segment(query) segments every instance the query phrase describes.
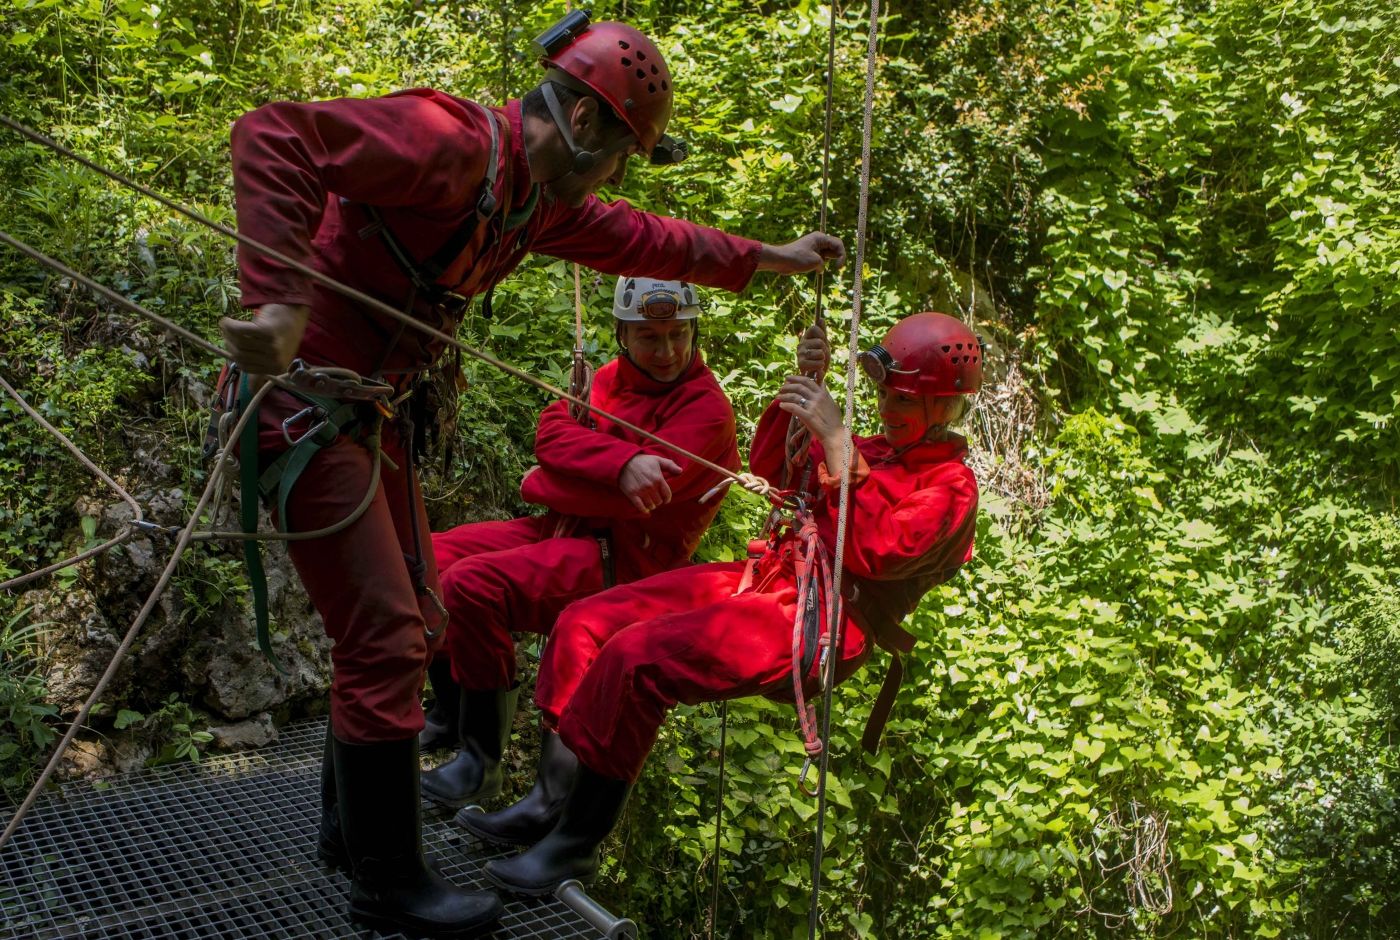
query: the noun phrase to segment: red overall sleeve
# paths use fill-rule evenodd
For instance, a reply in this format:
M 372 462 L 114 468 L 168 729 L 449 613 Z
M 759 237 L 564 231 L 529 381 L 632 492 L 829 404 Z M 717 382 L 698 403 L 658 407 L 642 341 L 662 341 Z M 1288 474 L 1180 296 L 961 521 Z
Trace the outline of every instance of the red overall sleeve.
M 561 400 L 552 403 L 543 410 L 538 423 L 535 446 L 536 459 L 542 468 L 589 482 L 616 488 L 621 472 L 628 461 L 644 451 L 641 446 L 611 434 L 583 426 L 569 413 L 568 403 Z
M 380 206 L 419 207 L 428 212 L 456 213 L 476 198 L 485 174 L 491 139 L 483 110 L 430 91 L 418 90 L 376 99 L 342 99 L 310 103 L 274 102 L 241 116 L 232 127 L 232 156 L 239 231 L 305 264 L 311 264 L 311 244 L 330 194 Z M 238 253 L 243 305 L 256 306 L 270 302 L 309 303 L 309 279 L 268 256 L 239 244 Z
M 939 464 L 913 481 L 907 479 L 886 479 L 884 474 L 870 475 L 850 489 L 850 504 L 844 564 L 854 575 L 871 580 L 886 581 L 913 579 L 955 567 L 969 560 L 976 520 L 977 486 L 973 472 L 961 461 L 951 460 Z M 826 477 L 829 505 L 834 520 L 837 510 L 839 478 Z
M 578 478 L 540 466 L 526 475 L 522 481 L 520 491 L 522 499 L 531 504 L 540 505 L 565 515 L 589 518 L 605 517 L 615 519 L 639 518 L 644 515 L 616 486 L 607 486 Z
M 606 203 L 591 195 L 579 209 L 556 213 L 531 243 L 530 250 L 583 264 L 603 273 L 686 281 L 736 292 L 744 290 L 756 272 L 761 243 L 686 221 L 635 210 L 624 200 Z
M 542 470 L 550 472 L 547 491 L 543 480 L 531 491 L 540 495 L 549 492 L 552 501 L 524 496 L 529 501 L 560 509 L 556 503 L 566 498 L 559 490 L 572 484 L 578 487 L 577 495 L 567 497 L 575 505 L 595 496 L 601 488 L 610 492 L 632 510 L 630 515 L 640 515 L 616 486 L 627 461 L 643 453 L 667 458 L 682 467 L 679 473 L 666 476 L 674 502 L 697 498 L 722 479 L 715 471 L 656 442 L 634 443 L 603 431 L 587 429 L 572 418 L 564 401 L 549 404 L 541 414 L 536 441 L 536 456 Z M 733 412 L 723 394 L 706 390 L 686 399 L 669 403 L 675 412 L 652 433 L 706 460 L 724 465 L 730 457 L 736 427 Z M 593 508 L 581 513 L 588 516 L 621 515 Z

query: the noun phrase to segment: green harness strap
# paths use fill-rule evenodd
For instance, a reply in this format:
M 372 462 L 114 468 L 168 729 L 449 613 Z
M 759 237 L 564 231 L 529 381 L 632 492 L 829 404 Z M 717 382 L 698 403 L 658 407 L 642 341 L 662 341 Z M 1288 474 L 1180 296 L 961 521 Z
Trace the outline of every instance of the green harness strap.
M 257 532 L 259 500 L 276 497 L 278 531 L 287 532 L 287 499 L 296 481 L 318 451 L 327 446 L 359 419 L 355 404 L 302 392 L 298 394 L 312 405 L 311 420 L 319 423 L 313 432 L 306 434 L 274 460 L 264 473 L 259 474 L 258 424 L 256 418 L 247 421 L 240 440 L 240 525 L 243 533 Z M 271 647 L 268 588 L 258 540 L 244 540 L 243 546 L 253 599 L 258 647 L 279 673 L 288 674 Z M 238 403 L 240 411 L 246 408 L 252 396 L 247 374 L 240 376 Z

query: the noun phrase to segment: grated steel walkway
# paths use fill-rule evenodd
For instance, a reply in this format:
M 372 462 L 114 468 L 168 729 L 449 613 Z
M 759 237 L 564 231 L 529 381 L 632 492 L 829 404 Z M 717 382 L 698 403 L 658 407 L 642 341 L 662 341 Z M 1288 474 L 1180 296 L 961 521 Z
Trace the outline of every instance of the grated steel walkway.
M 346 915 L 348 879 L 318 863 L 314 847 L 319 818 L 319 769 L 326 724 L 320 719 L 283 729 L 278 743 L 262 750 L 206 760 L 203 764 L 150 769 L 113 779 L 104 785 L 70 784 L 40 800 L 0 854 L 0 940 L 109 940 L 209 940 L 213 938 L 378 938 L 381 933 L 355 925 Z M 558 898 L 524 900 L 505 896 L 506 914 L 490 939 L 569 940 L 604 936 Z M 450 824 L 448 812 L 425 807 L 425 840 L 446 878 L 460 885 L 489 888 L 481 872 L 481 862 L 509 852 L 484 845 Z M 0 827 L 12 816 L 10 808 L 0 814 Z

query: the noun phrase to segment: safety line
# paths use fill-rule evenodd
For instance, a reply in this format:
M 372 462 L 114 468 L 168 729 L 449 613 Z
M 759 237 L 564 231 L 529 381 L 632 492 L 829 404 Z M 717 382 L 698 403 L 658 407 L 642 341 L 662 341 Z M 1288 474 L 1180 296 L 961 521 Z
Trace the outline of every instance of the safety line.
M 854 442 L 850 430 L 854 423 L 854 403 L 859 344 L 859 327 L 863 306 L 863 270 L 871 173 L 871 145 L 873 130 L 873 105 L 878 36 L 879 0 L 871 0 L 862 134 L 862 157 L 856 233 L 852 315 L 849 338 L 845 409 L 846 438 L 833 564 L 833 594 L 834 624 L 830 627 L 832 643 L 824 683 L 821 741 L 823 746 L 819 761 L 817 823 L 813 852 L 811 904 L 809 910 L 809 940 L 816 940 L 820 916 L 821 871 L 830 751 L 830 731 L 836 675 L 842 652 L 844 615 L 841 586 L 849 507 L 851 470 Z
M 758 495 L 770 496 L 774 490 L 766 481 L 732 471 L 592 404 L 423 322 L 373 297 L 296 260 L 257 240 L 238 232 L 131 179 L 78 154 L 54 140 L 4 115 L 0 115 L 0 124 L 94 171 L 155 200 L 170 209 L 277 261 L 330 289 L 394 320 L 459 350 L 555 397 L 575 404 L 643 438 L 708 469 Z

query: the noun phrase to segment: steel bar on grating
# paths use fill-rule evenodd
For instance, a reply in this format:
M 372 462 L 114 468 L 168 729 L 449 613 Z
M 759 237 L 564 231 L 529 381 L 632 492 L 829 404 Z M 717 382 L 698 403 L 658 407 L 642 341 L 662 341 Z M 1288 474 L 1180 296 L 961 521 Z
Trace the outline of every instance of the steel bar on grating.
M 206 760 L 204 764 L 147 769 L 112 779 L 101 787 L 68 783 L 40 799 L 0 853 L 0 940 L 167 940 L 378 937 L 375 932 L 359 928 L 346 916 L 348 879 L 318 862 L 314 845 L 319 821 L 319 771 L 325 728 L 323 719 L 285 728 L 277 744 L 262 750 Z M 492 938 L 528 940 L 573 940 L 606 936 L 560 898 L 506 899 L 506 913 Z M 424 841 L 447 879 L 470 888 L 488 888 L 480 866 L 509 850 L 487 847 L 451 825 L 446 811 L 425 809 Z M 585 895 L 574 902 L 597 908 Z

